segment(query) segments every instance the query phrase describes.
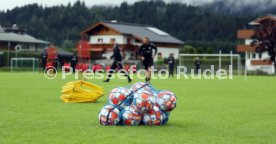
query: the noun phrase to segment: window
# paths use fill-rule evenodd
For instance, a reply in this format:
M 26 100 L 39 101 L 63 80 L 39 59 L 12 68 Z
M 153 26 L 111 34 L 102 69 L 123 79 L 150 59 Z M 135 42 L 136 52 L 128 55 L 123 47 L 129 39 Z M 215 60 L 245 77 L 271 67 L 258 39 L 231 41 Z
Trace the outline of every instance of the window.
M 162 53 L 160 52 L 157 54 L 158 58 L 162 58 Z
M 103 39 L 102 38 L 98 38 L 97 42 L 98 40 L 98 43 L 103 43 Z
M 262 53 L 260 53 L 258 55 L 260 60 L 261 58 L 262 60 Z
M 111 38 L 110 41 L 115 41 L 116 43 L 116 39 L 115 38 Z
M 254 52 L 252 55 L 252 59 L 256 59 L 256 54 Z

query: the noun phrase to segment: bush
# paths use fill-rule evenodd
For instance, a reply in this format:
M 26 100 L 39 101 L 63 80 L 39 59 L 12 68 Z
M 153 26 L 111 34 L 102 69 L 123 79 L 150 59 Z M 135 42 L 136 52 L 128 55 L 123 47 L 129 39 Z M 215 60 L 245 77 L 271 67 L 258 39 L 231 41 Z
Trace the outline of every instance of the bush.
M 210 54 L 211 54 L 215 51 L 214 50 L 212 47 L 208 47 L 207 49 L 207 53 Z
M 154 63 L 158 66 L 162 66 L 161 65 L 165 64 L 165 59 L 156 59 L 158 60 Z
M 189 45 L 185 45 L 184 47 L 180 49 L 180 53 L 186 53 L 191 54 L 195 53 L 196 50 L 193 46 Z
M 203 52 L 203 48 L 200 47 L 196 49 L 196 53 L 198 54 L 202 54 Z

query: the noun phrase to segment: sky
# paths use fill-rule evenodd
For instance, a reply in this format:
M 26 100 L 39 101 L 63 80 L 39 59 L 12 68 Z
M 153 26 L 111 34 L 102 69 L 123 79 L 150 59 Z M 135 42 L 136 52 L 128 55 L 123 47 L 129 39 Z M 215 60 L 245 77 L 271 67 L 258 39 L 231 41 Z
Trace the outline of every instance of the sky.
M 222 1 L 231 8 L 238 8 L 245 5 L 257 4 L 259 9 L 267 9 L 267 8 L 272 6 L 276 6 L 276 0 L 164 0 L 162 1 L 169 2 L 181 2 L 194 5 L 200 5 L 205 3 L 209 3 L 215 1 Z M 23 6 L 27 4 L 31 4 L 36 3 L 40 5 L 47 6 L 51 6 L 63 4 L 67 5 L 70 1 L 72 5 L 73 3 L 78 0 L 8 0 L 1 0 L 0 6 L 0 10 L 4 10 L 11 9 L 18 6 L 19 7 Z M 141 1 L 139 0 L 80 0 L 85 2 L 87 6 L 100 5 L 119 5 L 123 2 L 125 1 L 130 4 L 132 4 L 137 1 Z
M 8 0 L 1 0 L 0 9 L 1 10 L 14 9 L 12 8 L 19 6 L 17 7 L 23 6 L 27 4 L 31 4 L 36 3 L 40 4 L 44 6 L 50 6 L 63 4 L 66 5 L 67 5 L 70 1 L 72 5 L 76 0 Z M 140 0 L 80 0 L 85 2 L 87 6 L 100 5 L 118 5 L 125 1 L 130 4 Z M 163 0 L 167 2 L 174 1 L 179 1 L 184 2 L 189 4 L 194 3 L 209 2 L 213 0 Z M 111 2 L 113 3 L 110 3 Z

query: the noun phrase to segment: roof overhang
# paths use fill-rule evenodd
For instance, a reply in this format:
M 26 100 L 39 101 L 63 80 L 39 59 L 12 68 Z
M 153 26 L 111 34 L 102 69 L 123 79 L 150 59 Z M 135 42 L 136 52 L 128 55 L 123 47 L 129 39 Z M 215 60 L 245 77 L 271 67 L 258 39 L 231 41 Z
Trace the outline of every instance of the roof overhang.
M 141 43 L 143 40 L 145 38 L 138 35 L 131 33 L 126 33 L 119 30 L 110 26 L 103 21 L 102 21 L 100 22 L 99 22 L 88 28 L 80 33 L 80 35 L 83 35 L 88 34 L 95 29 L 100 26 L 103 26 L 112 30 L 118 33 L 119 34 L 133 37 L 135 39 L 140 41 Z M 157 43 L 166 43 L 180 45 L 184 45 L 185 43 L 180 40 L 176 39 L 180 42 L 171 43 L 173 42 L 163 41 L 152 41 L 150 42 Z
M 99 26 L 103 26 L 108 28 L 118 33 L 123 34 L 121 32 L 107 25 L 103 22 L 99 22 L 97 23 L 94 25 L 93 25 L 80 33 L 80 35 L 84 35 L 88 33 L 93 30 Z
M 270 19 L 274 21 L 276 21 L 276 16 L 270 15 L 262 17 L 261 17 L 254 20 L 250 22 L 249 21 L 249 25 L 260 25 L 261 22 L 265 20 Z
M 0 41 L 5 42 L 12 42 L 23 43 L 42 44 L 49 44 L 50 42 L 45 41 L 38 39 L 35 38 L 31 36 L 26 34 L 22 35 L 14 33 L 0 33 Z

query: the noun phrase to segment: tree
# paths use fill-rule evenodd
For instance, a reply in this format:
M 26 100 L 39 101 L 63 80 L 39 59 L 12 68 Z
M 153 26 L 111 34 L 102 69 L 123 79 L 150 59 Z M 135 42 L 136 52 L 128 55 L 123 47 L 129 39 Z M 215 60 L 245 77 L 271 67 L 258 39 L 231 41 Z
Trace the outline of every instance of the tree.
M 271 19 L 266 19 L 260 22 L 260 26 L 258 27 L 254 30 L 254 34 L 252 38 L 253 40 L 251 44 L 252 46 L 256 47 L 256 52 L 257 52 L 261 53 L 266 52 L 270 55 L 269 60 L 273 62 L 275 71 L 276 69 L 276 21 Z M 275 72 L 276 74 L 276 71 Z
M 198 54 L 202 54 L 203 52 L 203 48 L 200 47 L 196 49 L 196 53 Z
M 150 25 L 161 29 L 175 37 L 195 47 L 201 47 L 204 49 L 208 47 L 213 47 L 215 52 L 219 48 L 224 48 L 228 50 L 229 47 L 234 49 L 236 40 L 236 29 L 243 28 L 248 24 L 246 23 L 257 16 L 253 15 L 249 16 L 244 15 L 234 16 L 221 14 L 212 10 L 206 9 L 202 6 L 187 5 L 187 4 L 179 2 L 166 3 L 161 0 L 138 1 L 133 4 L 128 4 L 126 0 L 121 5 L 115 6 L 97 6 L 87 7 L 83 1 L 84 0 L 75 0 L 75 3 L 68 3 L 68 5 L 63 5 L 48 7 L 44 7 L 37 4 L 29 4 L 22 7 L 18 7 L 11 10 L 4 11 L 0 11 L 0 24 L 4 27 L 9 27 L 13 24 L 16 24 L 22 28 L 27 29 L 28 34 L 32 35 L 38 38 L 46 40 L 54 43 L 58 46 L 62 46 L 64 40 L 78 41 L 80 32 L 101 20 L 117 20 L 120 22 L 124 22 Z M 190 51 L 195 54 L 195 49 Z M 228 43 L 225 47 L 224 43 Z
M 185 45 L 184 47 L 180 49 L 180 53 L 186 53 L 191 54 L 195 53 L 195 48 L 193 46 L 189 45 Z
M 74 46 L 74 42 L 70 40 L 66 39 L 67 40 L 64 40 L 61 47 L 64 49 L 70 49 L 71 50 Z
M 209 54 L 212 54 L 214 50 L 212 47 L 208 47 L 207 50 L 208 55 Z

